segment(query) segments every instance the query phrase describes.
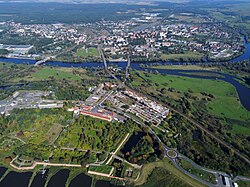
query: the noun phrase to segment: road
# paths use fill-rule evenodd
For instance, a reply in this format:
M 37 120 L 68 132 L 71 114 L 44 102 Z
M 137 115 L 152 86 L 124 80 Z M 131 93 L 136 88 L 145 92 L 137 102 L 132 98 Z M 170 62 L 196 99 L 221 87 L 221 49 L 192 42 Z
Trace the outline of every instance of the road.
M 250 160 L 243 154 L 235 148 L 221 139 L 216 135 L 211 132 L 205 128 L 200 124 L 195 121 L 190 117 L 184 114 L 169 106 L 165 104 L 162 104 L 167 107 L 171 110 L 178 114 L 190 122 L 203 131 L 207 133 L 207 135 L 208 135 L 214 139 L 219 143 L 223 145 L 229 149 L 233 150 L 235 154 L 245 161 L 247 163 L 250 165 Z
M 127 164 L 133 167 L 134 168 L 141 169 L 142 167 L 142 165 L 133 164 L 127 161 L 127 160 L 116 155 L 113 155 L 113 159 L 114 158 L 126 163 Z
M 216 135 L 210 131 L 208 129 L 204 128 L 202 124 L 200 124 L 190 117 L 185 114 L 182 113 L 170 106 L 164 103 L 160 102 L 154 98 L 153 98 L 149 96 L 146 97 L 150 97 L 150 99 L 168 108 L 174 112 L 178 114 L 184 118 L 192 124 L 194 125 L 201 130 L 211 137 L 219 143 L 224 146 L 231 150 L 233 150 L 234 154 L 236 154 L 238 156 L 248 164 L 250 165 L 250 161 L 249 158 L 234 147 L 228 143 L 221 139 Z M 132 91 L 136 92 L 140 95 L 144 95 L 137 91 L 127 86 L 128 89 Z
M 35 66 L 38 66 L 43 64 L 49 60 L 53 59 L 54 58 L 56 57 L 54 56 L 49 56 L 44 59 L 40 60 L 35 63 Z
M 23 167 L 19 167 L 13 164 L 13 162 L 19 157 L 17 156 L 10 162 L 10 166 L 11 166 L 16 169 L 19 170 L 33 170 L 37 165 L 50 166 L 69 167 L 81 167 L 81 165 L 77 164 L 68 164 L 54 163 L 42 162 L 38 162 L 34 161 L 34 162 L 31 166 Z
M 222 181 L 218 179 L 221 175 L 229 177 L 227 174 L 222 172 L 210 170 L 211 169 L 204 168 L 198 165 L 191 160 L 177 152 L 177 150 L 173 150 L 177 153 L 177 155 L 183 158 L 193 165 L 195 167 L 198 169 L 214 174 L 217 178 L 217 183 L 218 184 L 214 185 L 195 176 L 188 172 L 178 165 L 175 158 L 170 157 L 167 153 L 169 149 L 161 140 L 153 130 L 149 127 L 132 116 L 122 111 L 117 112 L 121 113 L 126 117 L 131 119 L 137 123 L 138 124 L 149 128 L 149 133 L 153 135 L 156 140 L 161 144 L 162 144 L 165 151 L 165 156 L 169 158 L 178 169 L 187 175 L 196 180 L 197 180 L 203 184 L 209 186 L 215 187 L 222 186 Z M 151 98 L 151 99 L 160 104 L 168 108 L 174 112 L 178 114 L 193 124 L 200 129 L 205 132 L 219 143 L 230 149 L 234 151 L 234 153 L 245 161 L 249 164 L 250 164 L 249 160 L 245 155 L 241 153 L 235 148 L 221 139 L 211 132 L 203 127 L 202 125 L 195 121 L 190 117 L 165 104 L 158 101 L 153 98 Z M 108 70 L 108 69 L 104 55 L 103 53 L 102 55 L 103 59 L 105 68 L 109 74 L 111 74 Z M 250 181 L 250 179 L 249 179 L 245 177 L 241 177 L 237 176 L 234 180 L 240 180 L 241 178 Z M 132 91 L 136 92 L 138 92 L 134 90 L 123 84 L 123 86 Z M 121 81 L 113 75 L 111 76 L 114 76 L 118 83 L 121 84 Z M 142 95 L 141 93 L 138 94 Z
M 74 50 L 78 45 L 75 45 L 67 49 L 65 49 L 61 52 L 55 55 L 53 55 L 49 56 L 44 59 L 40 60 L 35 63 L 35 66 L 38 66 L 43 64 L 50 60 L 54 59 L 60 55 L 61 55 L 67 52 Z
M 112 160 L 113 156 L 117 154 L 117 153 L 121 148 L 127 140 L 130 134 L 128 133 L 121 143 L 120 144 L 115 151 L 116 152 L 111 153 L 111 157 L 110 158 L 107 162 L 106 165 L 108 165 Z

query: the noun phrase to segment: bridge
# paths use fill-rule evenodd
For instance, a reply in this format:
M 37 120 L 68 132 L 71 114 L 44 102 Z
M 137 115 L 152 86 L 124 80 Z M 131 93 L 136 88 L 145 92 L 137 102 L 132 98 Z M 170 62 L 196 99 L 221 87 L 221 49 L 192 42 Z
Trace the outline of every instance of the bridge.
M 130 56 L 128 56 L 128 60 L 126 68 L 126 81 L 129 77 L 129 70 L 131 62 L 130 60 Z
M 53 59 L 54 58 L 56 57 L 54 56 L 48 56 L 50 57 L 46 57 L 46 58 L 36 62 L 35 65 L 36 66 L 42 65 L 43 64 L 49 60 Z

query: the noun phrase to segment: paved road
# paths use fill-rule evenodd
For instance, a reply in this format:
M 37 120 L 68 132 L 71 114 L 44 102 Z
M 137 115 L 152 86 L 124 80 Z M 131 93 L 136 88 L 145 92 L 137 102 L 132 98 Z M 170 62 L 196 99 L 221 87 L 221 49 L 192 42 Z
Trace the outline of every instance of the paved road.
M 153 130 L 149 127 L 149 133 L 153 135 L 158 142 L 162 144 L 165 151 L 165 156 L 167 156 L 173 163 L 176 167 L 177 168 L 184 173 L 194 179 L 197 180 L 203 184 L 208 186 L 215 187 L 222 186 L 222 181 L 217 179 L 221 176 L 220 175 L 226 176 L 230 177 L 226 173 L 214 171 L 206 168 L 204 168 L 198 165 L 191 160 L 177 152 L 177 150 L 173 150 L 178 154 L 176 155 L 180 156 L 185 159 L 191 164 L 198 169 L 211 173 L 216 175 L 217 180 L 217 185 L 214 185 L 197 177 L 180 167 L 176 161 L 176 158 L 173 158 L 167 154 L 167 150 L 170 150 L 161 140 Z M 165 104 L 158 101 L 153 98 L 151 98 L 151 99 L 160 104 L 168 108 L 183 117 L 203 131 L 205 132 L 213 138 L 218 142 L 228 148 L 233 150 L 236 155 L 237 155 L 249 164 L 250 164 L 249 160 L 245 155 L 241 153 L 235 148 L 221 139 L 211 132 L 203 127 L 202 125 L 198 123 L 188 116 Z M 118 112 L 123 114 L 126 117 L 133 120 L 134 121 L 138 124 L 144 127 L 148 127 L 143 123 L 135 118 L 133 116 L 118 110 Z M 238 176 L 233 180 L 239 180 L 244 179 L 248 181 L 249 179 L 245 177 L 238 177 Z M 115 81 L 116 79 L 119 84 L 122 82 L 107 70 L 108 73 L 115 77 Z M 127 89 L 134 91 L 136 90 L 134 90 L 123 84 Z M 106 61 L 104 56 L 103 54 L 104 64 L 108 65 L 106 63 Z M 104 68 L 107 69 L 107 66 Z M 142 95 L 141 93 L 138 94 Z
M 229 149 L 233 150 L 235 154 L 245 161 L 246 163 L 250 165 L 250 161 L 249 158 L 234 147 L 228 143 L 221 139 L 216 135 L 210 131 L 208 129 L 204 128 L 202 124 L 200 124 L 190 117 L 185 114 L 182 113 L 170 106 L 164 103 L 160 102 L 157 100 L 149 96 L 147 97 L 149 97 L 156 102 L 168 108 L 174 112 L 178 114 L 187 120 L 192 124 L 194 125 L 203 131 L 208 135 L 214 139 L 219 143 L 223 145 Z M 130 90 L 134 90 L 132 89 L 128 87 Z M 142 95 L 141 93 L 138 94 Z

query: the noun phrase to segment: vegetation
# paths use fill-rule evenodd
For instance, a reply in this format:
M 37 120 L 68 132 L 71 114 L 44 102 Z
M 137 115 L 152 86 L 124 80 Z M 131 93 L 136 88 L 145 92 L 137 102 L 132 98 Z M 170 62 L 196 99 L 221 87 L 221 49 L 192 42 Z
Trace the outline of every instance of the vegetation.
M 160 146 L 149 134 L 140 132 L 138 135 L 134 134 L 132 136 L 125 145 L 125 147 L 122 151 L 123 155 L 129 162 L 134 163 L 143 164 L 148 162 L 152 162 L 161 157 L 161 150 Z
M 215 67 L 205 67 L 197 65 L 153 65 L 155 66 L 150 66 L 150 68 L 157 69 L 161 69 L 176 70 L 217 70 L 217 68 Z
M 135 124 L 129 120 L 125 125 L 121 125 L 117 122 L 110 123 L 105 121 L 99 120 L 89 117 L 80 116 L 67 130 L 68 131 L 63 132 L 56 143 L 60 146 L 65 147 L 77 148 L 86 150 L 97 150 L 114 151 L 126 133 L 131 132 L 135 128 Z
M 7 85 L 7 86 L 4 90 L 0 90 L 0 99 L 3 99 L 10 95 L 14 92 L 18 90 L 37 90 L 54 91 L 57 99 L 62 100 L 85 100 L 90 94 L 88 90 L 89 87 L 97 85 L 99 81 L 100 81 L 97 74 L 100 72 L 94 72 L 97 78 L 93 79 L 94 76 L 92 71 L 87 71 L 83 69 L 72 68 L 44 67 L 36 67 L 25 65 L 16 65 L 9 63 L 0 63 L 1 82 L 0 85 L 4 86 Z
M 165 61 L 172 61 L 170 60 L 177 61 L 200 61 L 202 58 L 203 56 L 204 55 L 198 52 L 185 52 L 187 53 L 179 54 L 163 54 L 161 55 L 161 59 Z
M 212 184 L 216 184 L 216 180 L 215 175 L 202 170 L 200 170 L 191 165 L 190 163 L 183 159 L 180 159 L 179 162 L 182 168 L 194 175 L 206 181 L 207 181 Z
M 179 95 L 187 93 L 196 97 L 196 98 L 201 100 L 205 96 L 205 92 L 208 96 L 210 93 L 212 98 L 208 99 L 207 105 L 206 103 L 207 108 L 210 113 L 220 117 L 225 117 L 233 119 L 244 120 L 250 120 L 250 114 L 241 104 L 238 99 L 237 94 L 235 88 L 231 84 L 218 80 L 211 80 L 182 77 L 156 74 L 140 73 L 141 80 L 137 77 L 132 83 L 133 86 L 139 86 L 141 89 L 146 88 L 152 91 L 155 95 L 162 94 L 170 96 L 176 93 Z
M 92 171 L 102 173 L 109 174 L 111 172 L 112 168 L 113 167 L 106 165 L 102 165 L 104 166 L 90 166 L 88 169 L 88 171 Z
M 182 186 L 192 186 L 199 187 L 204 186 L 197 181 L 188 177 L 188 176 L 184 174 L 172 165 L 168 159 L 163 159 L 163 160 L 155 162 L 150 163 L 143 165 L 139 179 L 135 182 L 136 187 L 137 186 L 153 186 Z
M 70 72 L 59 70 L 51 68 L 44 68 L 37 71 L 31 75 L 33 79 L 37 81 L 40 80 L 46 80 L 53 79 L 60 80 L 64 79 L 76 81 L 81 80 L 80 76 L 74 74 Z
M 79 49 L 77 52 L 77 56 L 80 57 L 86 58 L 88 57 L 92 57 L 99 56 L 99 52 L 98 52 L 97 48 L 91 47 L 89 48 L 83 49 Z
M 233 86 L 222 81 L 216 80 L 210 80 L 164 75 L 138 71 L 133 73 L 132 72 L 131 86 L 141 92 L 146 94 L 150 97 L 154 98 L 168 104 L 189 116 L 193 118 L 214 134 L 221 137 L 239 150 L 249 156 L 248 148 L 249 140 L 246 133 L 239 134 L 240 130 L 236 133 L 232 126 L 236 124 L 248 129 L 249 113 L 246 109 L 242 107 L 240 103 L 237 99 L 237 95 Z M 162 130 L 155 131 L 164 143 L 168 146 L 173 148 L 177 147 L 180 152 L 193 160 L 198 164 L 212 169 L 225 171 L 229 173 L 249 175 L 242 160 L 228 155 L 231 151 L 215 142 L 194 126 L 178 115 L 172 114 L 168 119 L 159 126 Z M 221 159 L 225 161 L 226 165 L 221 165 Z

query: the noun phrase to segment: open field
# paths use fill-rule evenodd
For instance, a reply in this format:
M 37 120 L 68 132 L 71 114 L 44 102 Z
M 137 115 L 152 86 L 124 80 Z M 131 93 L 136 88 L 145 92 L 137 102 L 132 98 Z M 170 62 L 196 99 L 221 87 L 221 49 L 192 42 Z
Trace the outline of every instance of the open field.
M 192 174 L 206 181 L 211 183 L 212 184 L 216 184 L 216 179 L 214 174 L 209 173 L 202 170 L 200 170 L 191 165 L 190 163 L 183 159 L 180 159 L 179 162 L 181 163 L 181 167 Z
M 184 92 L 189 92 L 191 91 L 193 95 L 200 97 L 201 96 L 200 92 L 205 92 L 214 95 L 215 98 L 207 103 L 207 108 L 210 113 L 220 117 L 224 117 L 232 119 L 243 120 L 250 120 L 250 113 L 243 107 L 238 99 L 237 93 L 234 87 L 230 84 L 223 81 L 217 80 L 210 80 L 193 78 L 173 76 L 167 75 L 154 74 L 150 74 L 147 78 L 144 73 L 139 74 L 145 79 L 151 80 L 153 84 L 150 87 L 151 90 L 154 91 L 158 88 L 164 87 L 165 88 L 173 88 L 177 91 Z M 134 82 L 133 85 L 140 85 L 140 82 Z M 155 83 L 159 84 L 159 86 L 155 86 Z
M 188 60 L 199 61 L 203 56 L 204 55 L 198 52 L 187 52 L 183 54 L 163 54 L 161 55 L 161 59 L 165 61 L 172 61 L 170 60 L 179 61 L 177 60 L 184 61 L 190 61 Z
M 233 125 L 232 129 L 232 133 L 233 132 L 237 134 L 241 134 L 245 135 L 250 136 L 250 128 L 245 127 L 240 125 L 235 125 L 237 124 Z
M 139 178 L 135 183 L 136 187 L 140 185 L 144 187 L 155 186 L 163 186 L 164 184 L 170 186 L 192 186 L 199 187 L 204 186 L 197 181 L 191 178 L 184 174 L 172 165 L 169 160 L 165 158 L 163 160 L 147 164 L 146 164 L 142 167 L 142 171 Z
M 174 18 L 181 22 L 194 23 L 202 23 L 207 22 L 204 18 L 200 18 L 194 15 L 190 15 L 181 14 L 177 15 L 176 15 L 172 18 Z
M 33 74 L 31 75 L 34 80 L 40 80 L 53 79 L 57 79 L 62 80 L 60 79 L 76 80 L 80 80 L 80 77 L 69 72 L 50 68 L 44 68 L 42 69 L 37 71 Z
M 86 57 L 84 58 L 88 57 L 99 56 L 99 52 L 98 52 L 97 48 L 91 47 L 90 48 L 84 49 L 79 49 L 77 52 L 77 56 L 80 57 Z
M 82 79 L 90 80 L 93 77 L 88 76 L 85 69 L 81 68 L 75 68 L 53 67 L 48 67 L 44 66 L 36 67 L 27 65 L 23 65 L 8 63 L 1 63 L 0 61 L 0 66 L 1 80 L 8 82 L 15 82 L 26 81 L 30 82 L 33 81 L 37 81 L 52 80 L 52 79 L 60 81 L 65 79 L 71 81 L 78 81 Z

